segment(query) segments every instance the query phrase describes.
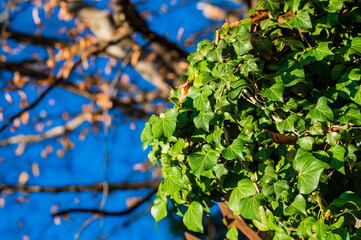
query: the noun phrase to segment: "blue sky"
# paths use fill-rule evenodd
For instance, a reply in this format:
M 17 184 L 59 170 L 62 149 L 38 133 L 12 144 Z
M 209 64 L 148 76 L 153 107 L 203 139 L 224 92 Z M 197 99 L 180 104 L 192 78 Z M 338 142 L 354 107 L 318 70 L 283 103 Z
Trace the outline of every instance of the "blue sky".
M 106 136 L 101 127 L 97 134 L 90 129 L 85 140 L 79 140 L 79 136 L 82 131 L 89 128 L 89 123 L 84 123 L 68 136 L 74 147 L 66 152 L 62 159 L 56 153 L 64 148 L 59 139 L 51 139 L 25 146 L 25 152 L 18 157 L 15 153 L 19 145 L 0 146 L 0 184 L 17 184 L 22 171 L 28 174 L 27 185 L 52 186 L 77 185 L 90 185 L 101 182 L 105 179 L 105 172 L 109 182 L 114 183 L 126 181 L 141 181 L 151 178 L 151 174 L 133 170 L 133 165 L 146 161 L 147 152 L 142 151 L 140 135 L 145 123 L 144 121 L 133 121 L 117 110 L 111 110 L 111 114 L 116 117 L 109 132 Z M 12 194 L 1 192 L 0 200 L 6 203 L 0 210 L 0 233 L 1 239 L 69 239 L 73 239 L 85 221 L 93 215 L 86 213 L 71 213 L 68 219 L 55 219 L 51 217 L 51 211 L 80 207 L 98 208 L 103 195 L 92 192 L 51 194 L 47 193 L 33 193 L 29 195 L 18 193 Z M 191 34 L 200 31 L 215 22 L 205 18 L 200 10 L 196 7 L 198 1 L 180 1 L 164 1 L 159 0 L 145 1 L 135 0 L 139 12 L 152 11 L 153 18 L 147 20 L 151 29 L 161 35 L 166 35 L 171 41 L 176 42 L 189 52 L 195 49 L 196 43 L 192 46 L 187 46 L 183 43 Z M 98 219 L 92 222 L 82 233 L 79 239 L 96 239 L 100 234 L 110 239 L 175 239 L 168 229 L 173 227 L 167 218 L 158 223 L 156 232 L 153 218 L 146 210 L 146 203 L 129 216 L 121 217 L 107 217 L 103 220 Z M 80 112 L 84 104 L 90 104 L 89 100 L 59 88 L 56 88 L 33 109 L 29 112 L 30 116 L 29 123 L 21 126 L 13 133 L 8 129 L 0 134 L 0 139 L 19 134 L 35 133 L 36 124 L 44 124 L 44 131 L 65 123 L 61 116 L 66 110 L 71 117 Z M 24 1 L 10 15 L 12 20 L 8 27 L 15 31 L 32 34 L 39 30 L 32 18 L 32 5 Z M 41 34 L 46 37 L 52 37 L 72 41 L 66 34 L 58 34 L 61 27 L 73 28 L 74 21 L 62 21 L 57 18 L 57 8 L 50 18 L 44 18 L 44 12 L 40 6 L 38 15 L 44 25 Z M 0 105 L 5 120 L 20 110 L 19 106 L 21 98 L 17 91 L 9 93 L 13 102 L 9 103 L 5 96 L 6 81 L 12 78 L 13 74 L 7 71 L 0 71 L 1 83 Z M 18 62 L 32 59 L 35 53 L 44 58 L 49 54 L 45 48 L 32 46 L 22 46 L 10 39 L 7 43 L 14 49 L 20 49 L 17 54 L 7 53 L 2 45 L 0 52 L 11 62 Z M 132 196 L 141 197 L 146 195 L 145 191 L 117 191 L 108 196 L 104 210 L 115 211 L 126 209 L 125 199 Z M 71 77 L 71 81 L 80 81 L 86 76 L 97 74 L 109 79 L 114 78 L 119 62 L 110 74 L 104 75 L 104 69 L 109 60 L 105 57 L 98 57 L 93 63 L 92 67 L 82 73 L 78 71 Z M 155 89 L 143 79 L 130 67 L 126 67 L 125 71 L 131 82 L 143 89 Z M 45 89 L 29 83 L 24 89 L 29 104 L 35 100 L 39 92 Z M 223 7 L 240 8 L 241 6 L 229 1 L 210 1 Z M 109 9 L 108 1 L 85 1 L 101 9 Z M 52 152 L 45 158 L 40 154 L 48 145 L 52 147 Z M 119 227 L 131 217 L 137 218 L 133 223 L 123 228 Z M 32 168 L 35 162 L 39 167 L 40 176 L 35 176 Z M 107 152 L 109 157 L 108 166 L 104 171 L 104 157 Z M 184 28 L 183 36 L 177 41 L 178 30 Z M 161 12 L 162 6 L 168 6 L 168 12 Z M 201 37 L 213 38 L 213 32 Z M 2 10 L 8 1 L 1 1 Z M 141 45 L 143 40 L 138 35 L 137 39 Z

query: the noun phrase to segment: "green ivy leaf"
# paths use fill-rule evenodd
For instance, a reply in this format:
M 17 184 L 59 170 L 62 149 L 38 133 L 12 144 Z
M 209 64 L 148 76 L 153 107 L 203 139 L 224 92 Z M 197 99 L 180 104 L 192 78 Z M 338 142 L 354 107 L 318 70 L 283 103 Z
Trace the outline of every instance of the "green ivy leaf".
M 270 99 L 270 100 L 283 102 L 283 97 L 284 85 L 281 83 L 275 83 L 269 88 L 263 89 L 260 93 L 261 95 Z
M 231 40 L 234 41 L 233 46 L 235 50 L 238 55 L 243 55 L 249 52 L 252 48 L 252 46 L 250 39 L 251 41 L 252 35 L 249 31 L 245 26 L 236 26 L 230 30 L 232 35 L 231 36 Z
M 261 217 L 260 210 L 261 204 L 260 199 L 256 196 L 249 196 L 251 197 L 247 197 L 241 200 L 240 207 L 240 212 L 241 216 L 245 218 L 254 220 L 261 221 Z
M 305 76 L 304 70 L 302 65 L 299 62 L 291 60 L 289 60 L 281 66 L 278 70 L 277 73 L 281 75 L 282 75 L 282 79 L 285 86 L 288 87 L 293 86 L 300 82 L 304 82 Z
M 215 164 L 217 165 L 213 168 L 214 172 L 215 173 L 217 178 L 220 179 L 222 176 L 227 175 L 228 171 L 224 164 Z
M 315 135 L 323 135 L 322 123 L 321 122 L 317 122 L 312 126 L 311 126 L 309 130 L 310 134 Z
M 289 188 L 288 182 L 286 180 L 282 180 L 274 183 L 274 190 L 276 197 L 277 202 L 280 198 L 282 199 L 287 198 L 288 192 L 287 192 Z
M 164 193 L 169 195 L 179 191 L 182 189 L 186 189 L 186 186 L 182 178 L 182 174 L 180 170 L 176 167 L 172 167 L 166 172 L 166 176 L 163 183 L 162 188 Z
M 238 240 L 238 231 L 237 229 L 234 225 L 230 228 L 229 228 L 226 235 L 227 239 L 232 240 Z
M 335 55 L 334 54 L 328 47 L 329 43 L 332 43 L 330 42 L 320 42 L 311 50 L 307 52 L 306 51 L 305 58 L 310 57 L 314 57 L 317 61 L 321 61 L 323 59 L 327 56 L 331 55 Z
M 315 141 L 316 140 L 312 137 L 306 136 L 308 137 L 299 138 L 299 141 L 298 139 L 297 144 L 301 146 L 304 150 L 311 151 L 313 147 L 313 145 Z
M 326 141 L 329 145 L 333 146 L 337 144 L 337 143 L 340 139 L 340 137 L 341 137 L 339 133 L 335 132 L 330 132 L 332 133 L 327 133 L 326 137 Z
M 230 83 L 230 92 L 228 94 L 228 98 L 231 100 L 235 100 L 240 98 L 242 93 L 243 89 L 247 87 L 250 87 L 246 80 L 242 79 Z
M 194 121 L 193 119 L 196 128 L 200 129 L 204 129 L 205 131 L 209 132 L 209 122 L 213 119 L 214 115 L 213 113 L 204 113 L 206 114 L 202 114 L 194 118 Z
M 143 146 L 143 150 L 144 150 L 148 147 L 149 141 L 150 143 L 153 139 L 151 124 L 148 121 L 146 124 L 145 122 L 145 127 L 142 132 L 141 135 L 141 140 L 143 143 L 142 148 Z
M 278 177 L 273 167 L 271 166 L 267 166 L 265 169 L 264 174 L 261 180 L 263 182 L 268 184 L 272 182 L 277 180 L 278 178 Z
M 303 196 L 299 194 L 299 195 L 296 196 L 294 200 L 290 206 L 286 207 L 285 211 L 285 215 L 291 215 L 302 214 L 305 216 L 307 216 L 306 207 L 306 201 Z
M 342 240 L 344 239 L 338 234 L 336 234 L 332 232 L 328 232 L 327 236 L 326 236 L 325 240 Z M 348 238 L 344 238 L 346 240 L 346 239 L 350 239 L 348 235 Z M 347 231 L 346 234 L 348 234 Z
M 289 24 L 295 28 L 310 29 L 312 28 L 312 24 L 311 19 L 308 12 L 304 10 L 302 10 L 298 12 L 297 15 L 289 20 Z
M 285 0 L 285 4 L 287 8 L 286 7 L 285 11 L 286 13 L 287 9 L 290 9 L 294 14 L 297 11 L 301 0 Z
M 292 240 L 294 239 L 287 234 L 282 232 L 275 232 L 275 234 L 274 239 L 283 240 Z
M 219 76 L 226 77 L 228 77 L 232 75 L 235 67 L 237 64 L 237 62 L 232 60 L 230 60 L 225 63 L 221 63 L 217 66 L 218 70 L 218 72 Z
M 194 173 L 199 176 L 201 174 L 211 169 L 217 164 L 218 156 L 219 156 L 217 152 L 213 150 L 211 150 L 206 153 L 199 152 L 197 153 L 192 153 L 188 158 L 189 164 Z
M 358 89 L 356 93 L 354 98 L 354 102 L 360 105 L 361 105 L 361 86 L 358 86 Z
M 232 192 L 229 199 L 229 203 L 228 205 L 231 210 L 236 214 L 239 214 L 241 211 L 241 200 L 245 198 L 256 194 L 257 192 L 255 187 L 253 183 L 250 179 L 243 179 L 239 181 L 238 180 L 237 186 Z
M 203 233 L 203 227 L 202 223 L 203 213 L 203 208 L 201 204 L 199 202 L 193 201 L 189 207 L 184 215 L 183 222 L 188 229 L 193 231 Z
M 232 144 L 222 151 L 222 153 L 223 157 L 227 159 L 227 160 L 240 159 L 240 160 L 243 159 L 242 151 L 244 146 L 244 142 L 240 139 L 235 139 L 232 143 Z
M 360 210 L 361 208 L 361 199 L 358 195 L 353 192 L 349 191 L 345 191 L 347 192 L 342 193 L 339 198 L 334 199 L 331 203 L 330 206 L 334 206 L 339 208 L 344 207 L 348 208 L 349 209 L 353 209 Z
M 297 152 L 293 165 L 294 169 L 299 173 L 298 178 L 298 188 L 301 194 L 308 194 L 317 188 L 319 181 L 320 176 L 327 164 L 315 158 L 311 153 L 304 150 L 301 147 Z
M 271 40 L 268 38 L 263 38 L 253 43 L 253 45 L 255 49 L 255 50 L 260 51 L 264 53 L 269 54 L 271 50 L 273 45 Z
M 337 170 L 343 174 L 345 174 L 344 163 L 345 155 L 346 151 L 342 146 L 338 145 L 335 145 L 331 147 L 327 152 L 331 157 L 331 160 L 330 165 Z
M 158 138 L 163 135 L 166 137 L 168 137 L 172 136 L 175 130 L 177 117 L 179 113 L 173 108 L 167 110 L 165 114 L 161 114 L 159 118 L 152 124 L 152 130 L 153 136 L 154 138 Z
M 206 56 L 207 60 L 211 61 L 222 62 L 222 49 L 219 49 L 217 48 L 213 50 L 210 50 Z
M 269 10 L 273 13 L 275 13 L 279 10 L 280 2 L 277 0 L 259 0 L 259 5 L 257 6 L 264 6 L 265 8 L 265 9 Z
M 278 126 L 280 131 L 295 131 L 294 124 L 295 126 L 295 122 L 299 119 L 298 118 L 296 115 L 290 115 L 289 117 L 281 122 L 280 122 Z
M 344 4 L 345 0 L 330 0 L 328 7 L 325 9 L 330 13 L 335 13 L 340 10 L 341 10 Z
M 200 95 L 198 96 L 194 99 L 194 103 L 193 104 L 194 108 L 198 110 L 198 111 L 202 111 L 205 112 L 211 109 L 211 105 L 209 101 L 208 97 L 202 96 L 204 95 Z
M 361 124 L 361 114 L 360 109 L 350 108 L 348 108 L 345 112 L 346 114 L 338 119 L 342 123 L 346 124 L 348 122 L 353 123 L 359 125 Z
M 309 238 L 312 236 L 312 228 L 316 221 L 317 220 L 313 217 L 309 217 L 305 219 L 299 224 L 299 225 L 297 229 L 297 233 L 300 238 L 302 237 Z
M 269 228 L 267 222 L 267 218 L 266 211 L 265 211 L 263 206 L 261 206 L 260 209 L 261 218 L 261 222 L 260 222 L 256 220 L 254 220 L 252 221 L 255 226 L 261 231 L 267 231 L 271 228 Z
M 322 240 L 325 239 L 326 234 L 329 230 L 329 226 L 324 223 L 324 219 L 320 218 L 322 219 L 318 219 L 313 226 L 314 232 L 315 230 L 316 236 L 317 238 Z
M 352 39 L 351 44 L 351 49 L 353 50 L 357 53 L 359 54 L 357 55 L 361 55 L 361 37 L 356 37 Z
M 351 80 L 360 80 L 361 78 L 361 69 L 359 68 L 353 68 L 350 72 L 348 76 Z
M 316 107 L 309 112 L 306 116 L 306 118 L 310 118 L 312 123 L 319 121 L 324 121 L 329 120 L 327 121 L 332 121 L 334 120 L 334 116 L 332 111 L 330 107 L 327 104 L 327 98 L 323 96 L 324 97 L 320 97 L 317 102 Z
M 252 55 L 248 54 L 249 55 L 244 55 L 243 58 L 246 61 L 240 65 L 240 71 L 243 75 L 248 76 L 248 72 L 257 72 L 259 70 L 256 61 L 259 60 Z
M 167 208 L 168 200 L 166 199 L 156 198 L 154 201 L 154 203 L 151 209 L 151 213 L 156 222 L 160 221 L 162 219 L 167 216 Z

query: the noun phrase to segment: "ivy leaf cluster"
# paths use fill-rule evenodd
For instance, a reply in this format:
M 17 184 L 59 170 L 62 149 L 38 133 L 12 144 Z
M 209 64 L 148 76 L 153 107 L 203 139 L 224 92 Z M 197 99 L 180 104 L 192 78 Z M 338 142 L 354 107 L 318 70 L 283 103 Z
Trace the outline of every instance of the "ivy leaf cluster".
M 166 216 L 169 200 L 187 228 L 193 231 L 203 232 L 202 218 L 216 202 L 225 202 L 234 213 L 252 221 L 252 228 L 267 232 L 275 239 L 361 239 L 361 231 L 355 223 L 361 219 L 361 200 L 360 196 L 361 164 L 361 1 L 355 0 L 260 0 L 257 8 L 250 11 L 249 16 L 235 26 L 224 25 L 220 31 L 216 31 L 216 41 L 205 40 L 197 44 L 197 50 L 190 54 L 188 73 L 183 79 L 187 79 L 186 92 L 176 88 L 171 91 L 170 100 L 174 105 L 158 117 L 153 115 L 146 124 L 141 136 L 144 149 L 152 147 L 148 157 L 152 164 L 162 166 L 162 179 L 151 213 L 157 222 Z M 230 227 L 226 238 L 236 239 L 238 235 L 236 227 Z

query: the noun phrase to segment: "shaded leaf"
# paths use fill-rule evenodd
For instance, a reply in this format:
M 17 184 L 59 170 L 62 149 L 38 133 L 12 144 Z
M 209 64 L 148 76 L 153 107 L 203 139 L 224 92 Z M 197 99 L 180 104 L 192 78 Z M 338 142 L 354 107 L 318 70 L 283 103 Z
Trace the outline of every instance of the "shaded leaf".
M 341 146 L 339 145 L 335 145 L 331 147 L 327 152 L 331 157 L 331 160 L 330 165 L 337 170 L 343 174 L 345 174 L 344 162 L 346 150 Z
M 193 119 L 195 126 L 199 129 L 203 129 L 208 132 L 209 132 L 209 122 L 213 119 L 214 115 L 213 113 L 204 113 L 206 114 L 202 114 L 194 118 L 194 121 Z

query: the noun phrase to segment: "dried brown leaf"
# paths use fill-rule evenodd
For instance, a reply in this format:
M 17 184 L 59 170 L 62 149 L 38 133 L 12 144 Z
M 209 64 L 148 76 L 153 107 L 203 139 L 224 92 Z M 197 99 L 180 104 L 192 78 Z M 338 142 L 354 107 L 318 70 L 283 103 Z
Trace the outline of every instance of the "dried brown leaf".
M 29 177 L 28 173 L 24 171 L 22 172 L 21 173 L 18 179 L 18 184 L 23 185 L 28 181 Z
M 26 112 L 23 112 L 20 117 L 21 122 L 25 125 L 28 123 L 29 118 L 29 114 L 26 110 Z
M 178 86 L 177 88 L 181 88 L 181 95 L 179 99 L 179 104 L 182 104 L 183 102 L 186 98 L 187 97 L 189 88 L 193 85 L 193 78 L 192 80 L 183 84 Z
M 35 177 L 36 177 L 40 176 L 40 172 L 38 163 L 33 163 L 31 169 L 32 167 L 32 172 Z

